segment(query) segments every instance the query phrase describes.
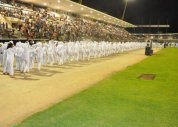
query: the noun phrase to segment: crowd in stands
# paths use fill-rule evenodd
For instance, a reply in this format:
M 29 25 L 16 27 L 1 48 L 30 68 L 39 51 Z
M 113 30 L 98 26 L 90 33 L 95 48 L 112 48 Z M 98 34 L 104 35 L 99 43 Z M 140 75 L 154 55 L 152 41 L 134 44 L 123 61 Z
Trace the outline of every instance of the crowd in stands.
M 79 41 L 85 39 L 83 38 L 98 41 L 129 41 L 136 40 L 136 38 L 135 37 L 130 35 L 125 29 L 115 25 L 97 21 L 94 21 L 90 19 L 86 19 L 82 17 L 77 17 L 71 16 L 64 14 L 58 16 L 48 11 L 44 8 L 34 7 L 32 9 L 25 5 L 19 4 L 18 5 L 9 7 L 4 6 L 0 6 L 0 13 L 6 20 L 8 16 L 9 17 L 13 18 L 18 19 L 18 23 L 13 23 L 11 29 L 9 26 L 7 22 L 6 23 L 1 21 L 0 24 L 0 29 L 1 33 L 7 33 L 3 35 L 1 35 L 2 37 L 6 36 L 9 38 L 17 38 L 38 39 L 50 39 L 66 41 Z

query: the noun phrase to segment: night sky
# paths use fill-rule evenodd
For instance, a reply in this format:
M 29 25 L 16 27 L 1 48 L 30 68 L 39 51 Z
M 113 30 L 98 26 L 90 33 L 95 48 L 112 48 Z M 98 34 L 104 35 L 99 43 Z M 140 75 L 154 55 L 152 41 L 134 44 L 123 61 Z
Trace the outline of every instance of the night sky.
M 145 24 L 149 25 L 150 24 L 167 24 L 171 25 L 167 32 L 177 32 L 178 34 L 178 0 L 134 0 L 134 2 L 129 2 L 126 13 L 125 20 L 131 23 L 138 25 Z M 124 7 L 124 0 L 83 0 L 83 4 L 90 7 L 95 9 L 106 13 L 115 17 L 117 17 L 121 18 Z M 76 2 L 77 1 L 78 3 L 78 0 L 72 0 Z

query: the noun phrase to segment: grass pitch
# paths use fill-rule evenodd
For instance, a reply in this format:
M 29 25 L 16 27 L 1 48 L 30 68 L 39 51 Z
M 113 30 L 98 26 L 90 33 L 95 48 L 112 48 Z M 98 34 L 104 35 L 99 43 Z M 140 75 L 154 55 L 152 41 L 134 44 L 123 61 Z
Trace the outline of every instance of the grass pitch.
M 121 72 L 116 73 L 104 80 L 100 82 L 93 87 L 74 96 L 42 112 L 37 113 L 22 122 L 14 127 L 177 127 L 178 125 L 178 49 L 172 48 L 168 49 L 164 49 L 162 50 L 152 57 L 149 58 L 136 65 L 129 67 L 125 70 Z M 137 78 L 142 74 L 155 74 L 156 78 L 153 80 L 144 80 Z

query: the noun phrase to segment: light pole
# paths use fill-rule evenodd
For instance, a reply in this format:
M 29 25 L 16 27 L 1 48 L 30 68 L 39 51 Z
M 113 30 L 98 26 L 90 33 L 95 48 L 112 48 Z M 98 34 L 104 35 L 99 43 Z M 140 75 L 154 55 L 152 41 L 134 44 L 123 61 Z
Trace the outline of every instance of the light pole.
M 127 7 L 129 1 L 130 2 L 134 0 L 125 0 L 125 4 L 124 9 L 122 16 L 122 18 L 120 19 L 124 20 Z
M 79 4 L 82 4 L 83 1 L 81 0 L 79 0 Z

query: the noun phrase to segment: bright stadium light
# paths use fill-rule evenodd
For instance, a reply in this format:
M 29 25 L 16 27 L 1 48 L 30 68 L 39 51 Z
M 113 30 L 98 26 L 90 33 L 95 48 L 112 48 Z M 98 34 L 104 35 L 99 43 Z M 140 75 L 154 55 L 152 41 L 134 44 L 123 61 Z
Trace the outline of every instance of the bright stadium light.
M 43 3 L 44 6 L 48 5 L 46 4 L 48 3 Z
M 129 2 L 133 2 L 135 0 L 125 0 L 125 4 L 123 14 L 121 19 L 124 20 L 125 15 L 128 3 Z

